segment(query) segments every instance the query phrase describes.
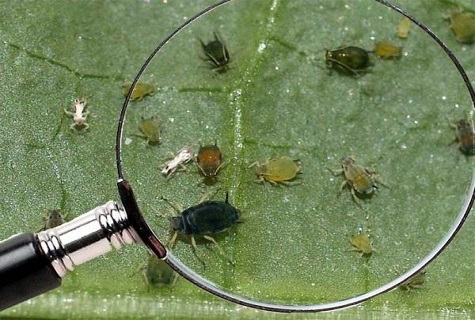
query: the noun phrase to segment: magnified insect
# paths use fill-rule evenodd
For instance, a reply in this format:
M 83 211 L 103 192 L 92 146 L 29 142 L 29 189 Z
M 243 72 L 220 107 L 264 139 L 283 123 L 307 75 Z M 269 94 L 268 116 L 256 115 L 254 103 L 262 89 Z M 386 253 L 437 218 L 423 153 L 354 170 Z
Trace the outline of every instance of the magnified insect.
M 139 124 L 139 129 L 142 134 L 143 135 L 137 135 L 145 139 L 149 145 L 155 145 L 160 144 L 161 140 L 161 128 L 159 119 L 156 117 L 146 119 L 142 119 L 140 123 Z
M 351 236 L 349 239 L 350 244 L 352 245 L 352 249 L 355 251 L 360 252 L 364 255 L 370 255 L 373 251 L 372 244 L 370 240 L 368 235 L 365 233 L 359 233 L 361 234 L 356 234 Z
M 357 195 L 365 196 L 372 195 L 378 187 L 377 183 L 383 186 L 387 187 L 381 180 L 378 174 L 371 169 L 360 165 L 355 164 L 355 159 L 352 155 L 342 161 L 342 169 L 336 170 L 329 170 L 335 175 L 344 175 L 345 179 L 341 185 L 340 194 L 344 187 L 349 187 L 354 201 L 357 205 L 361 207 Z
M 397 27 L 397 31 L 396 34 L 399 38 L 404 39 L 408 38 L 409 33 L 412 22 L 409 18 L 405 17 L 403 17 Z
M 266 181 L 274 185 L 283 184 L 289 186 L 301 183 L 298 181 L 290 181 L 295 179 L 298 174 L 302 173 L 302 167 L 298 164 L 298 160 L 294 160 L 287 156 L 283 156 L 278 158 L 272 159 L 268 159 L 265 163 L 261 164 L 258 162 L 253 163 L 250 167 L 255 167 L 256 174 L 258 177 L 258 182 L 264 182 Z
M 454 143 L 459 143 L 459 149 L 464 155 L 469 156 L 475 154 L 475 131 L 472 119 L 468 116 L 467 118 L 458 120 L 454 123 L 450 123 L 450 126 L 456 130 L 456 137 Z
M 214 70 L 219 73 L 223 73 L 228 70 L 229 64 L 231 60 L 228 50 L 225 44 L 216 32 L 214 32 L 214 40 L 211 41 L 205 44 L 202 40 L 199 39 L 202 47 L 203 52 L 206 57 L 205 59 L 211 67 Z
M 458 12 L 454 12 L 450 17 L 450 26 L 454 34 L 457 41 L 464 44 L 471 44 L 475 43 L 475 16 L 470 13 Z
M 56 227 L 66 222 L 66 221 L 61 210 L 57 209 L 53 209 L 48 211 L 43 218 L 44 222 L 45 222 L 44 227 L 40 230 L 44 230 Z
M 174 158 L 167 162 L 161 172 L 164 175 L 168 177 L 179 169 L 185 170 L 186 169 L 184 165 L 185 164 L 189 162 L 194 157 L 193 148 L 190 146 L 188 146 L 183 148 L 178 152 Z
M 172 287 L 175 285 L 178 278 L 178 274 L 163 261 L 156 256 L 151 254 L 150 253 L 147 260 L 147 264 L 144 269 L 144 276 L 148 285 L 152 287 L 159 287 L 159 288 L 168 286 Z
M 368 51 L 359 47 L 353 46 L 349 46 L 345 47 L 341 47 L 334 50 L 326 50 L 326 54 L 325 56 L 327 67 L 337 71 L 344 75 L 357 76 L 366 72 L 367 72 L 369 67 L 372 66 L 369 56 Z
M 211 235 L 217 234 L 226 231 L 234 225 L 240 223 L 240 211 L 230 204 L 228 200 L 228 194 L 226 192 L 225 201 L 218 201 L 210 200 L 202 201 L 197 205 L 188 208 L 181 212 L 179 216 L 171 217 L 170 222 L 171 228 L 175 231 L 169 243 L 171 247 L 175 242 L 179 234 L 191 237 L 191 245 L 195 251 L 197 247 L 195 237 L 201 237 L 213 243 L 219 251 L 222 256 L 227 258 L 233 264 L 232 260 L 226 257 L 224 252 L 217 242 Z M 180 211 L 173 206 L 167 201 L 178 213 Z
M 155 88 L 153 85 L 146 83 L 141 82 L 137 82 L 133 91 L 130 98 L 133 101 L 141 101 L 145 96 L 152 95 L 155 93 Z M 132 82 L 127 82 L 121 86 L 121 90 L 124 97 L 126 97 L 130 88 L 132 84 Z
M 72 117 L 74 122 L 70 125 L 70 129 L 78 133 L 86 130 L 89 128 L 89 124 L 86 123 L 86 119 L 90 112 L 86 110 L 87 100 L 84 98 L 75 98 L 72 105 L 72 111 L 64 109 L 65 114 Z
M 402 47 L 399 47 L 388 41 L 383 41 L 376 43 L 375 48 L 374 46 L 373 52 L 381 58 L 384 59 L 399 59 L 402 55 Z
M 402 290 L 406 291 L 410 291 L 414 289 L 418 289 L 422 287 L 422 286 L 425 282 L 426 275 L 426 271 L 422 270 L 421 272 L 417 274 L 406 282 L 400 285 L 399 288 Z
M 196 159 L 197 165 L 200 171 L 205 178 L 205 182 L 212 182 L 216 181 L 216 177 L 219 171 L 222 167 L 224 165 L 223 160 L 223 156 L 216 142 L 212 145 L 200 146 Z

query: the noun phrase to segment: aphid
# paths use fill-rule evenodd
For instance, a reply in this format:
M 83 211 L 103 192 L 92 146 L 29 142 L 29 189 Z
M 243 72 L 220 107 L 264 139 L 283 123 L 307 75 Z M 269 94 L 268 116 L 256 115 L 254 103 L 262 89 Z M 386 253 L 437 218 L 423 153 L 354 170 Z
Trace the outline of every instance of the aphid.
M 231 59 L 227 48 L 223 41 L 220 38 L 216 32 L 214 32 L 214 40 L 211 41 L 205 44 L 202 40 L 199 39 L 202 47 L 203 52 L 206 57 L 205 60 L 209 63 L 213 70 L 217 71 L 218 73 L 222 73 L 227 71 Z
M 409 33 L 412 23 L 412 22 L 409 18 L 405 17 L 403 17 L 397 27 L 397 30 L 396 34 L 399 38 L 404 39 L 408 38 Z
M 213 243 L 218 249 L 223 256 L 226 256 L 216 241 L 211 235 L 220 233 L 227 230 L 237 223 L 240 223 L 240 211 L 233 206 L 228 201 L 228 194 L 226 192 L 225 201 L 220 201 L 208 200 L 186 209 L 178 216 L 172 217 L 170 221 L 171 228 L 175 231 L 169 243 L 171 247 L 176 240 L 178 234 L 186 235 L 191 237 L 191 243 L 194 250 L 197 248 L 195 237 L 199 236 Z M 232 262 L 229 258 L 228 260 Z
M 454 12 L 450 17 L 450 21 L 451 25 L 450 26 L 454 34 L 457 41 L 464 44 L 471 44 L 475 43 L 475 16 L 470 13 L 458 12 Z
M 410 291 L 414 289 L 418 289 L 421 288 L 425 281 L 426 272 L 427 271 L 423 270 L 417 274 L 404 283 L 399 286 L 400 289 L 406 291 Z
M 347 47 L 341 47 L 334 50 L 326 50 L 326 56 L 325 54 L 326 63 L 328 68 L 333 69 L 343 74 L 347 75 L 356 76 L 367 71 L 368 68 L 372 65 L 367 50 L 354 46 L 349 46 Z
M 155 93 L 155 89 L 153 85 L 145 83 L 139 82 L 137 82 L 132 92 L 130 99 L 132 101 L 141 101 L 144 97 L 148 95 L 152 95 Z M 123 84 L 121 88 L 123 96 L 126 97 L 130 88 L 132 84 L 132 82 L 128 82 L 124 84 Z
M 352 235 L 349 239 L 350 244 L 352 245 L 352 249 L 355 251 L 360 252 L 364 255 L 369 255 L 371 254 L 373 250 L 371 242 L 368 235 L 364 233 L 360 233 L 358 234 Z
M 300 165 L 297 164 L 299 160 L 294 160 L 286 156 L 281 156 L 283 157 L 272 159 L 268 159 L 265 163 L 261 164 L 258 162 L 253 163 L 250 167 L 255 166 L 256 175 L 258 176 L 258 182 L 262 182 L 267 181 L 273 185 L 282 184 L 288 185 L 288 186 L 301 183 L 298 181 L 289 181 L 296 178 L 298 174 L 302 173 L 302 169 Z
M 51 229 L 49 228 L 54 228 L 66 222 L 63 215 L 61 211 L 57 209 L 52 209 L 54 210 L 49 210 L 45 215 L 43 219 L 45 222 L 44 226 L 42 230 Z
M 87 130 L 89 128 L 89 124 L 86 123 L 86 119 L 89 113 L 90 112 L 86 110 L 87 100 L 83 98 L 75 98 L 72 106 L 73 112 L 66 109 L 64 109 L 65 114 L 72 117 L 74 122 L 70 125 L 70 129 L 78 133 L 78 132 Z
M 372 169 L 364 167 L 360 165 L 355 165 L 355 160 L 353 156 L 350 156 L 342 161 L 342 169 L 336 170 L 330 170 L 333 174 L 338 175 L 344 175 L 345 179 L 341 185 L 340 193 L 347 186 L 349 187 L 352 195 L 352 197 L 356 204 L 361 207 L 361 206 L 358 200 L 357 194 L 362 195 L 369 195 L 373 194 L 378 187 L 376 183 L 386 186 L 381 180 L 379 176 Z
M 397 59 L 401 57 L 402 55 L 402 47 L 395 46 L 395 45 L 388 41 L 381 41 L 376 44 L 373 50 L 373 52 L 381 58 L 384 59 Z
M 161 140 L 161 129 L 159 119 L 155 117 L 154 117 L 146 119 L 142 119 L 140 123 L 139 124 L 139 130 L 141 131 L 142 135 L 138 135 L 141 137 L 145 139 L 146 139 L 147 143 L 151 145 L 159 144 Z
M 180 168 L 185 169 L 184 164 L 188 163 L 194 156 L 193 149 L 190 145 L 181 149 L 174 158 L 166 163 L 164 168 L 162 169 L 161 173 L 167 177 L 172 174 Z
M 213 145 L 200 146 L 196 159 L 197 165 L 200 171 L 205 178 L 209 178 L 214 179 L 223 165 L 223 156 L 215 141 L 215 144 Z
M 165 262 L 154 255 L 150 254 L 147 260 L 147 264 L 144 269 L 144 276 L 148 285 L 152 287 L 163 287 L 168 286 L 172 287 L 175 285 L 178 278 L 178 274 L 169 266 Z
M 475 129 L 472 121 L 470 117 L 466 117 L 468 118 L 458 120 L 454 123 L 450 123 L 450 126 L 456 130 L 456 137 L 454 141 L 455 143 L 459 143 L 459 150 L 464 154 L 468 156 L 475 154 Z

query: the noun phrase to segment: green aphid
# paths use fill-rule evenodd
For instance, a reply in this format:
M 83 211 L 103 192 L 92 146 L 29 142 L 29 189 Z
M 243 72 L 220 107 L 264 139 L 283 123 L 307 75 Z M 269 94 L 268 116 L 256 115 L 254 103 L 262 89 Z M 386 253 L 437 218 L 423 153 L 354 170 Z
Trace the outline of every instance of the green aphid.
M 160 144 L 161 140 L 161 127 L 159 119 L 155 117 L 154 117 L 146 119 L 142 119 L 140 123 L 139 124 L 139 129 L 142 134 L 143 135 L 138 135 L 140 136 L 145 139 L 146 139 L 147 143 L 151 145 L 155 145 Z
M 62 212 L 58 209 L 54 209 L 48 211 L 43 218 L 45 223 L 43 228 L 41 229 L 44 230 L 54 228 L 66 222 L 66 221 Z
M 459 12 L 455 12 L 449 17 L 451 25 L 450 26 L 454 34 L 457 41 L 464 44 L 471 44 L 475 43 L 475 16 L 470 13 Z
M 417 274 L 404 283 L 399 286 L 400 289 L 404 291 L 410 291 L 414 289 L 418 289 L 422 287 L 422 286 L 425 282 L 426 276 L 426 272 L 427 271 L 423 270 Z
M 370 240 L 368 235 L 364 233 L 360 233 L 362 234 L 357 234 L 350 236 L 349 241 L 352 246 L 353 251 L 361 252 L 364 255 L 370 255 L 373 251 L 372 244 Z
M 154 255 L 149 255 L 146 266 L 144 269 L 144 276 L 148 285 L 152 287 L 156 287 L 160 288 L 163 287 L 172 287 L 175 285 L 178 278 L 178 274 L 169 266 L 165 262 Z
M 360 165 L 355 164 L 355 159 L 353 156 L 349 156 L 342 161 L 342 169 L 338 170 L 329 170 L 335 175 L 343 175 L 346 180 L 341 183 L 340 193 L 345 187 L 349 188 L 353 199 L 356 204 L 361 207 L 357 195 L 364 196 L 369 196 L 373 194 L 378 187 L 378 184 L 387 187 L 381 179 L 379 175 L 371 169 Z
M 334 50 L 326 50 L 325 58 L 326 62 L 328 68 L 335 70 L 345 75 L 357 76 L 368 71 L 368 68 L 372 65 L 370 61 L 369 55 L 367 50 L 354 46 L 348 46 L 346 47 L 341 47 Z
M 131 101 L 138 101 L 142 100 L 145 96 L 149 95 L 153 95 L 155 93 L 155 89 L 153 85 L 145 83 L 139 82 L 137 82 L 134 88 L 130 98 Z M 128 82 L 124 84 L 123 84 L 121 88 L 123 96 L 126 97 L 130 88 L 132 84 L 132 82 Z

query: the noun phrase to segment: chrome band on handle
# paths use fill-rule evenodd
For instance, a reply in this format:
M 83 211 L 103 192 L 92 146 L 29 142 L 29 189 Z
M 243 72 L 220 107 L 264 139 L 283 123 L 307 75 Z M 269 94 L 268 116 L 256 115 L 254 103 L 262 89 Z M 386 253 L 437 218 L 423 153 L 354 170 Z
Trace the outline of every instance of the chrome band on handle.
M 78 217 L 71 221 L 54 228 L 37 233 L 41 248 L 50 260 L 53 267 L 60 277 L 64 277 L 68 271 L 74 270 L 74 266 L 79 265 L 95 258 L 112 250 L 112 248 L 119 249 L 124 245 L 137 242 L 138 237 L 136 233 L 129 223 L 127 215 L 123 207 L 114 201 L 110 201 L 105 204 L 94 209 Z

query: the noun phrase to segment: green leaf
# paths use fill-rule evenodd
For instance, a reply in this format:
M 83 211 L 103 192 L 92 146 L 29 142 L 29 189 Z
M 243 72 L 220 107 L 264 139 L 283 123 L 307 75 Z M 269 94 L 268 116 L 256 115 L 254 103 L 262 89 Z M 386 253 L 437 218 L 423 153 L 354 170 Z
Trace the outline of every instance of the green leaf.
M 125 175 L 134 188 L 144 214 L 164 243 L 172 236 L 167 217 L 176 215 L 161 197 L 189 208 L 205 194 L 212 193 L 215 200 L 223 200 L 225 192 L 230 193 L 230 202 L 242 211 L 242 223 L 214 237 L 236 266 L 232 266 L 209 241 L 199 239 L 194 253 L 187 237 L 180 237 L 172 251 L 180 260 L 225 289 L 252 298 L 274 302 L 302 304 L 330 302 L 373 290 L 408 270 L 432 250 L 449 229 L 465 199 L 473 174 L 473 158 L 465 158 L 453 143 L 455 132 L 447 123 L 465 117 L 473 106 L 458 72 L 438 46 L 414 25 L 407 40 L 398 39 L 394 33 L 402 16 L 373 1 L 256 1 L 236 0 L 204 16 L 171 40 L 151 63 L 140 80 L 157 86 L 156 94 L 130 104 L 127 115 L 123 158 Z M 120 85 L 132 79 L 152 49 L 169 31 L 213 1 L 187 3 L 135 2 L 32 1 L 7 3 L 1 23 L 1 93 L 2 183 L 0 239 L 22 231 L 36 231 L 43 226 L 42 216 L 48 209 L 61 208 L 70 219 L 111 199 L 117 199 L 114 142 L 117 118 L 123 101 Z M 204 308 L 210 297 L 181 278 L 173 288 L 149 288 L 141 273 L 147 257 L 144 247 L 132 246 L 80 266 L 65 278 L 62 288 L 5 311 L 6 315 L 35 317 L 102 318 L 135 317 L 138 311 L 144 317 L 190 318 L 255 317 L 254 313 L 214 299 Z M 459 236 L 428 269 L 424 287 L 408 292 L 396 290 L 344 314 L 367 319 L 370 313 L 386 316 L 388 308 L 401 315 L 422 311 L 427 318 L 445 308 L 469 309 L 473 301 L 473 218 L 469 220 Z M 404 48 L 401 60 L 387 61 L 370 54 L 373 65 L 367 74 L 352 78 L 327 69 L 324 51 L 351 44 L 370 51 L 379 40 L 388 40 Z M 198 147 L 216 142 L 223 152 L 225 163 L 214 186 L 205 185 L 195 164 L 191 164 L 168 180 L 159 173 L 169 156 L 187 145 Z M 444 18 L 455 8 L 451 1 L 399 1 L 395 2 L 430 26 L 450 47 L 473 77 L 473 47 L 458 45 Z M 329 171 L 341 168 L 341 159 L 354 154 L 357 164 L 375 170 L 388 188 L 381 187 L 372 195 L 353 201 L 349 187 L 339 192 L 344 178 Z M 283 155 L 299 160 L 304 171 L 296 179 L 300 184 L 289 186 L 254 183 L 257 178 L 252 163 Z M 231 63 L 226 73 L 216 73 L 204 60 L 201 44 L 213 40 L 216 32 L 230 51 Z M 75 97 L 88 97 L 89 129 L 79 134 L 69 129 L 73 120 L 64 114 Z M 162 122 L 162 144 L 153 146 L 137 136 L 139 120 L 156 115 Z M 368 258 L 352 250 L 348 237 L 359 232 L 369 233 L 375 252 Z M 470 1 L 457 3 L 468 10 Z M 263 317 L 278 317 L 273 314 L 259 313 Z

